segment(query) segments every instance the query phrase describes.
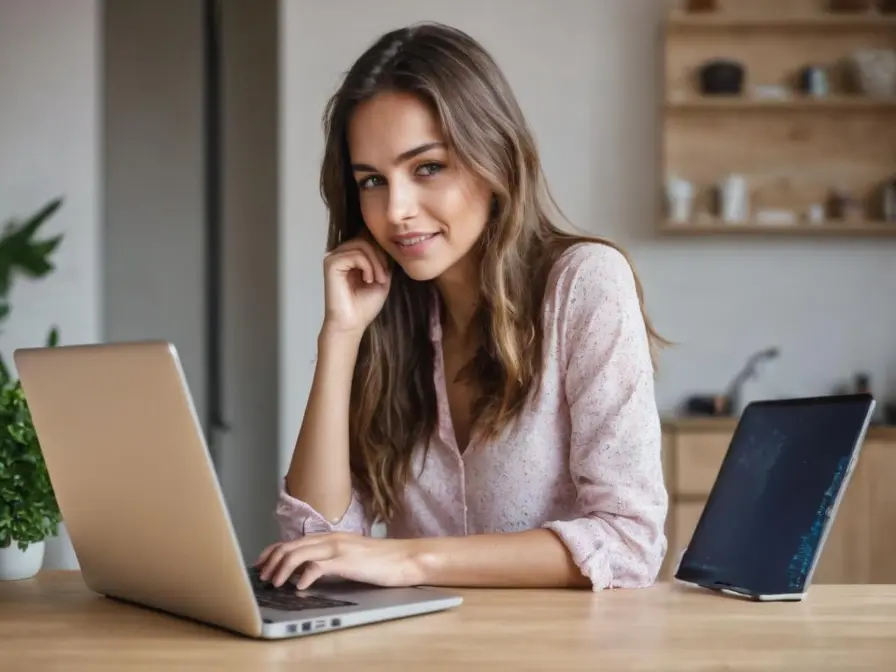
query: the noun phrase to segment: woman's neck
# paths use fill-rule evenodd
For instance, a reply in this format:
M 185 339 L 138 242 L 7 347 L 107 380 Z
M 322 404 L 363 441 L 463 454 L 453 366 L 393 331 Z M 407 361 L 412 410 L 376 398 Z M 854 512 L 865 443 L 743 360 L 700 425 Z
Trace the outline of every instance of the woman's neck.
M 444 307 L 443 332 L 457 339 L 462 343 L 466 343 L 472 336 L 471 329 L 472 321 L 479 304 L 479 288 L 478 270 L 475 264 L 465 259 L 441 275 L 436 282 Z

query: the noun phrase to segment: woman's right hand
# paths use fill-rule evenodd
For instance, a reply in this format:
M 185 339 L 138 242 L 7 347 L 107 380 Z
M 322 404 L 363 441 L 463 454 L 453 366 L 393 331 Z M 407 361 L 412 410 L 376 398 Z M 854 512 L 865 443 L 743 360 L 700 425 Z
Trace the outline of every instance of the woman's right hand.
M 325 313 L 324 330 L 330 333 L 341 333 L 353 335 L 359 338 L 383 307 L 391 286 L 391 275 L 386 254 L 366 237 L 360 236 L 344 243 L 329 253 L 324 259 L 325 293 Z

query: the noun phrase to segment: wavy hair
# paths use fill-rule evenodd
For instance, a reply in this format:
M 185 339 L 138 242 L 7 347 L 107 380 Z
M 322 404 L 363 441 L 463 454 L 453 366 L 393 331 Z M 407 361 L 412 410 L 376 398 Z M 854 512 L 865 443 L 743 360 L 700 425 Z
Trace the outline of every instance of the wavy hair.
M 359 235 L 364 229 L 357 187 L 351 172 L 346 133 L 351 114 L 357 105 L 384 91 L 412 93 L 429 105 L 439 121 L 444 139 L 459 161 L 489 184 L 494 197 L 492 215 L 474 251 L 480 256 L 481 282 L 479 308 L 474 318 L 482 346 L 461 373 L 473 383 L 472 434 L 484 442 L 501 433 L 523 408 L 541 374 L 542 304 L 550 269 L 560 254 L 572 244 L 586 241 L 604 243 L 626 254 L 609 240 L 565 232 L 558 226 L 562 218 L 544 179 L 534 139 L 505 77 L 487 51 L 465 32 L 429 21 L 385 33 L 360 56 L 326 106 L 324 117 L 325 149 L 320 178 L 321 195 L 329 212 L 328 251 Z M 438 422 L 434 378 L 434 350 L 429 331 L 430 311 L 435 309 L 431 283 L 413 281 L 395 264 L 391 288 L 383 308 L 362 337 L 353 377 L 349 418 L 352 481 L 370 518 L 389 523 L 402 510 L 402 488 L 410 476 L 413 448 L 429 439 Z M 657 345 L 667 343 L 654 330 L 644 310 L 641 283 L 635 279 L 655 365 Z

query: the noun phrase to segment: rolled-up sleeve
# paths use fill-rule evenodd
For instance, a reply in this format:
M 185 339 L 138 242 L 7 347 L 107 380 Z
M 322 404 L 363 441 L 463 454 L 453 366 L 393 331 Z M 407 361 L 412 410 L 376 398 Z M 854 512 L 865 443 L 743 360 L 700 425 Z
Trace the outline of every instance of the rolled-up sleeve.
M 275 508 L 275 517 L 279 526 L 281 540 L 286 542 L 309 534 L 335 532 L 348 532 L 370 536 L 371 526 L 356 492 L 353 489 L 350 504 L 337 522 L 330 522 L 311 506 L 289 494 L 284 478 Z
M 559 308 L 561 357 L 566 367 L 565 392 L 570 414 L 569 468 L 576 487 L 579 518 L 548 522 L 543 526 L 555 532 L 568 548 L 575 563 L 592 584 L 593 589 L 646 587 L 655 582 L 668 547 L 664 529 L 669 505 L 662 467 L 660 422 L 654 392 L 653 371 L 647 335 L 631 266 L 621 253 L 605 245 L 586 245 L 573 252 L 566 294 Z

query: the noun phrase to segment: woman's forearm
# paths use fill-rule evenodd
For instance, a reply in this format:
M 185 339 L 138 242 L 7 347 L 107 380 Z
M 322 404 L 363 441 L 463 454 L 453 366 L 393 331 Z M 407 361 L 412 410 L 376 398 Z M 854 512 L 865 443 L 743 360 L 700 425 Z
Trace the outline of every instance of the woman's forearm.
M 437 537 L 412 540 L 414 562 L 418 566 L 423 585 L 441 586 L 549 588 L 554 587 L 590 587 L 590 582 L 575 564 L 561 539 L 549 529 L 538 529 L 522 532 L 474 535 L 463 537 Z
M 331 522 L 336 522 L 345 512 L 351 502 L 351 479 L 349 457 L 349 408 L 352 379 L 361 336 L 341 333 L 333 334 L 323 329 L 318 339 L 318 357 L 309 398 L 286 479 L 287 489 L 290 495 L 305 502 Z

